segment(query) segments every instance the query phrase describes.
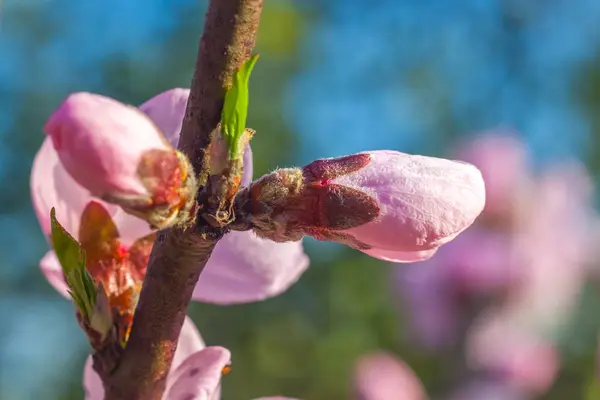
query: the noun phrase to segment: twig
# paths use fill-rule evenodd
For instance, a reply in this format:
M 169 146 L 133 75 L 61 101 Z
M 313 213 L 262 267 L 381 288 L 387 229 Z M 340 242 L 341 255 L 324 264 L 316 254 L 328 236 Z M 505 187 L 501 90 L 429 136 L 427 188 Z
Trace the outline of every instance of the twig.
M 101 371 L 100 355 L 96 355 L 94 364 L 103 380 L 107 400 L 161 400 L 165 387 L 166 379 L 193 289 L 217 242 L 224 233 L 223 229 L 212 228 L 200 220 L 198 230 L 175 228 L 159 232 L 153 248 L 138 305 L 136 309 L 130 338 L 115 371 Z M 206 185 L 208 172 L 207 150 L 211 139 L 210 134 L 219 122 L 226 88 L 231 84 L 232 74 L 250 55 L 253 47 L 263 5 L 263 0 L 211 0 L 206 16 L 204 31 L 201 40 L 180 140 L 179 147 L 189 158 L 202 186 Z M 203 203 L 208 200 L 205 187 L 197 197 Z

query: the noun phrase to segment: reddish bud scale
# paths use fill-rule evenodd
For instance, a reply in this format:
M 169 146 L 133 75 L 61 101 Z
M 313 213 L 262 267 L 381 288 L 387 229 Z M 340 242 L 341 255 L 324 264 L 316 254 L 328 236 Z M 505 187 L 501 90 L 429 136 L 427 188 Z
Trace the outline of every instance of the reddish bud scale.
M 307 234 L 320 239 L 342 241 L 364 249 L 368 246 L 335 231 L 346 229 L 368 223 L 379 216 L 379 208 L 375 199 L 360 190 L 334 183 L 336 177 L 359 170 L 369 164 L 370 158 L 367 153 L 328 160 L 317 160 L 301 169 L 282 169 L 267 175 L 250 186 L 250 208 L 256 233 L 276 241 L 297 240 Z
M 79 237 L 82 246 L 86 253 L 86 268 L 94 280 L 103 284 L 109 300 L 109 304 L 116 318 L 116 323 L 121 343 L 125 343 L 128 337 L 133 320 L 133 315 L 143 280 L 148 259 L 152 244 L 150 236 L 138 240 L 130 248 L 120 242 L 118 231 L 108 212 L 100 203 L 92 201 L 87 205 L 82 214 Z
M 183 183 L 187 176 L 187 171 L 183 171 L 180 164 L 176 151 L 155 150 L 151 150 L 143 154 L 138 167 L 138 175 L 144 184 L 152 194 L 152 205 L 179 205 L 183 202 L 180 191 Z
M 331 180 L 337 177 L 357 171 L 365 167 L 370 163 L 371 159 L 370 155 L 367 153 L 362 153 L 331 159 L 322 159 L 316 160 L 302 168 L 304 178 L 306 183 L 311 183 L 320 181 L 325 186 Z

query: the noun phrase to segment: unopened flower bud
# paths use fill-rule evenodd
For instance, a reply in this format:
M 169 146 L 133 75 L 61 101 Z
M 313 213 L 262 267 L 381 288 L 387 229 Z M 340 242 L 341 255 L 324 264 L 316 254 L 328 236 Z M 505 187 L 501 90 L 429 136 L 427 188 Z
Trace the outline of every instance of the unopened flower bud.
M 303 235 L 310 235 L 318 239 L 341 242 L 379 259 L 395 261 L 415 261 L 429 258 L 439 246 L 451 240 L 470 225 L 483 209 L 485 201 L 484 183 L 479 170 L 470 164 L 435 158 L 410 155 L 393 151 L 373 151 L 337 158 L 317 160 L 303 168 L 280 169 L 253 182 L 240 201 L 246 201 L 241 207 L 257 234 L 275 241 L 299 240 Z
M 160 228 L 172 225 L 182 219 L 179 212 L 191 210 L 196 187 L 194 174 L 186 157 L 171 147 L 158 128 L 148 116 L 136 108 L 106 97 L 89 93 L 81 92 L 70 95 L 52 115 L 45 126 L 45 131 L 51 138 L 61 162 L 71 176 L 94 196 L 119 205 L 128 212 L 148 221 L 151 225 Z

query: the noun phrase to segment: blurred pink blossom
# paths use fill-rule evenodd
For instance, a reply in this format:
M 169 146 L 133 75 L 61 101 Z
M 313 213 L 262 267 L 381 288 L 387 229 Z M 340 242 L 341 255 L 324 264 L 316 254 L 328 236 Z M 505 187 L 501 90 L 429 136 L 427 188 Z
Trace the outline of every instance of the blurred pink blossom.
M 428 397 L 422 384 L 418 378 L 409 366 L 389 353 L 383 352 L 374 352 L 361 357 L 356 364 L 353 383 L 355 392 L 358 398 L 362 400 L 390 400 L 394 399 L 403 400 L 426 400 Z
M 546 391 L 552 383 L 559 367 L 559 358 L 554 339 L 567 327 L 569 315 L 576 306 L 587 273 L 586 269 L 593 245 L 593 231 L 596 217 L 591 207 L 591 183 L 583 167 L 578 164 L 566 164 L 550 169 L 536 183 L 536 188 L 529 199 L 532 205 L 526 219 L 519 220 L 515 228 L 513 245 L 520 256 L 522 265 L 522 278 L 503 303 L 490 309 L 475 322 L 468 337 L 468 356 L 473 365 L 504 374 L 510 381 L 536 394 Z
M 459 336 L 464 329 L 469 317 L 464 309 L 465 300 L 492 295 L 502 294 L 512 285 L 519 281 L 522 272 L 516 261 L 516 255 L 511 243 L 511 237 L 501 233 L 488 230 L 476 225 L 464 232 L 450 244 L 441 248 L 435 257 L 423 263 L 397 267 L 394 271 L 396 284 L 411 321 L 414 339 L 422 345 L 432 349 L 451 346 L 457 343 Z
M 543 393 L 552 384 L 559 366 L 555 337 L 565 328 L 569 314 L 575 307 L 587 272 L 586 268 L 594 252 L 593 241 L 596 236 L 598 220 L 591 206 L 591 183 L 584 168 L 576 163 L 559 164 L 545 170 L 538 178 L 527 167 L 527 155 L 522 144 L 513 136 L 483 135 L 465 148 L 462 155 L 481 169 L 486 185 L 487 201 L 485 210 L 473 227 L 439 251 L 435 258 L 424 263 L 395 268 L 396 280 L 412 320 L 416 341 L 432 347 L 455 344 L 462 339 L 466 340 L 467 357 L 471 366 L 497 376 L 524 393 Z M 467 338 L 462 337 L 475 316 L 475 323 L 469 328 Z
M 258 301 L 280 294 L 294 284 L 310 263 L 301 243 L 275 243 L 257 237 L 252 231 L 228 233 L 217 245 L 194 291 L 194 299 L 201 301 L 224 304 Z M 93 198 L 89 192 L 77 183 L 64 167 L 50 139 L 46 138 L 35 158 L 31 174 L 31 190 L 33 206 L 43 231 L 48 238 L 50 231 L 50 209 L 55 206 L 57 218 L 66 229 L 77 239 L 82 211 Z M 164 134 L 173 144 L 177 143 L 189 91 L 184 89 L 173 89 L 154 97 L 141 106 Z M 129 246 L 137 239 L 151 233 L 147 223 L 124 212 L 118 207 L 108 204 L 103 204 L 111 215 L 118 229 L 124 245 Z M 40 263 L 43 272 L 53 286 L 66 297 L 66 288 L 60 266 L 52 250 L 43 257 Z M 248 146 L 243 157 L 246 165 L 243 185 L 251 181 L 252 165 L 251 150 Z

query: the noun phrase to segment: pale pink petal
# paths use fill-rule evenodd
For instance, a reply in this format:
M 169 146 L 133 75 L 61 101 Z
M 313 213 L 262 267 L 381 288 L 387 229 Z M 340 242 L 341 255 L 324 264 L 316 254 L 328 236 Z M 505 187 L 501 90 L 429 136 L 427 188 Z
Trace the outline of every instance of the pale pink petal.
M 148 100 L 138 108 L 150 117 L 163 133 L 163 134 L 175 149 L 178 145 L 183 119 L 184 119 L 190 90 L 181 88 L 174 88 L 161 93 Z M 247 145 L 244 155 L 244 172 L 242 180 L 242 185 L 246 185 L 251 182 L 253 173 L 252 153 L 249 145 Z
M 33 206 L 44 234 L 49 238 L 50 232 L 50 209 L 55 206 L 57 219 L 70 234 L 77 235 L 79 227 L 81 213 L 87 204 L 92 198 L 87 191 L 76 183 L 63 167 L 49 137 L 45 138 L 40 149 L 35 157 L 31 173 L 30 185 Z
M 485 203 L 485 191 L 483 179 L 478 169 L 467 163 L 390 151 L 373 151 L 366 153 L 371 157 L 368 165 L 354 172 L 336 177 L 332 182 L 337 184 L 355 188 L 375 198 L 380 209 L 379 217 L 375 221 L 342 231 L 369 245 L 373 248 L 390 251 L 413 252 L 433 249 L 451 240 L 470 225 L 481 212 Z
M 169 146 L 160 132 L 148 117 L 137 109 L 104 96 L 83 92 L 70 95 L 52 115 L 44 127 L 45 131 L 50 137 L 62 163 L 73 179 L 96 196 L 108 194 L 131 195 L 146 195 L 147 191 L 137 173 L 139 161 L 144 153 L 151 150 L 168 150 Z
M 118 229 L 119 233 L 119 240 L 126 245 L 131 245 L 135 240 L 148 235 L 153 232 L 148 222 L 127 213 L 120 208 L 115 208 L 112 218 Z
M 427 395 L 421 382 L 409 366 L 386 352 L 376 352 L 363 357 L 357 362 L 354 378 L 354 387 L 360 399 L 367 400 L 389 400 L 393 399 L 412 400 L 425 400 Z
M 162 132 L 164 136 L 171 144 L 175 148 L 177 147 L 183 120 L 184 119 L 190 90 L 182 88 L 175 88 L 163 92 L 151 98 L 138 107 L 139 109 L 149 116 Z
M 48 281 L 59 293 L 65 297 L 70 299 L 70 295 L 68 292 L 68 287 L 65 281 L 61 266 L 58 260 L 54 251 L 50 249 L 46 254 L 40 261 L 40 267 L 44 275 Z
M 191 355 L 180 365 L 173 372 L 169 379 L 173 381 L 171 386 L 166 393 L 165 400 L 211 400 L 215 394 L 219 392 L 223 368 L 230 363 L 231 356 L 230 351 L 222 347 L 212 346 L 204 349 Z
M 91 196 L 88 191 L 75 182 L 62 165 L 52 144 L 50 138 L 45 138 L 40 149 L 36 155 L 32 168 L 30 183 L 32 201 L 35 212 L 43 232 L 48 238 L 50 234 L 50 210 L 54 206 L 57 219 L 70 234 L 77 238 L 81 215 L 86 205 L 92 200 L 102 203 L 114 220 L 120 232 L 122 241 L 126 244 L 130 244 L 138 238 L 146 235 L 151 232 L 147 223 L 137 218 L 123 212 L 120 208 L 105 203 Z
M 434 256 L 439 249 L 435 248 L 437 249 L 410 252 L 392 251 L 377 249 L 361 250 L 362 252 L 371 256 L 378 259 L 391 262 L 406 263 L 424 261 L 429 259 Z
M 176 375 L 176 371 L 177 367 L 183 364 L 187 358 L 200 351 L 205 347 L 204 343 L 199 333 L 192 320 L 186 316 L 179 339 L 177 349 L 173 361 L 170 374 L 167 380 L 167 388 L 173 386 L 173 381 L 172 376 Z M 86 400 L 104 400 L 104 389 L 100 378 L 93 368 L 93 361 L 90 355 L 86 362 L 84 369 L 83 383 L 84 387 Z
M 93 368 L 93 361 L 92 356 L 88 356 L 84 367 L 83 382 L 84 389 L 85 395 L 85 400 L 104 400 L 104 388 L 100 377 L 97 373 Z
M 180 365 L 191 355 L 205 348 L 205 344 L 200 333 L 191 318 L 186 316 L 184 320 L 177 347 L 173 360 L 172 374 L 174 368 L 176 368 Z
M 194 300 L 219 304 L 228 304 L 258 301 L 278 295 L 286 290 L 299 279 L 300 275 L 305 271 L 309 264 L 308 256 L 304 252 L 301 242 L 276 243 L 256 236 L 253 232 L 230 232 L 218 243 L 205 269 L 201 275 L 193 294 Z

